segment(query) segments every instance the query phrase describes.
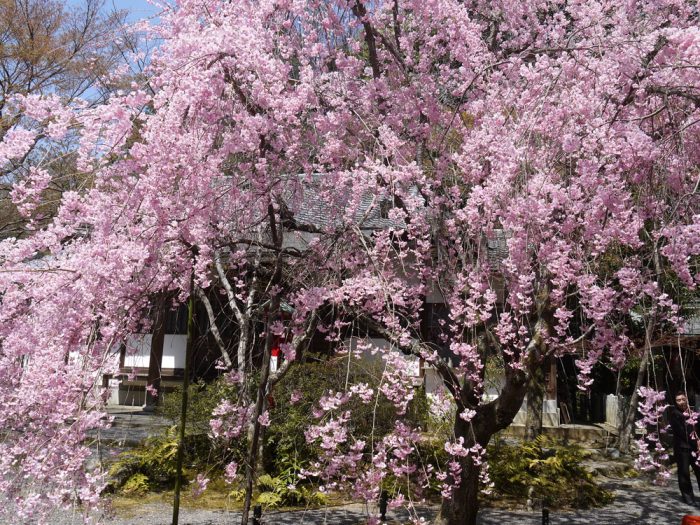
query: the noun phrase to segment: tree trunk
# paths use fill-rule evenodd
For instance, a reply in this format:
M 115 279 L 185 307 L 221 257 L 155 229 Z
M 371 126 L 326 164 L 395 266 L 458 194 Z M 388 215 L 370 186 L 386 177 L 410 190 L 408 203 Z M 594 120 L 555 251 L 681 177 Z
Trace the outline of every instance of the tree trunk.
M 258 383 L 256 401 L 252 421 L 253 427 L 248 450 L 246 466 L 246 473 L 245 496 L 241 519 L 241 525 L 248 525 L 253 489 L 253 483 L 260 453 L 260 448 L 262 429 L 260 418 L 264 411 L 268 385 L 271 352 L 274 339 L 269 326 L 276 320 L 279 309 L 279 299 L 276 295 L 271 302 L 270 314 L 263 352 L 263 360 L 261 370 L 261 376 Z
M 525 430 L 525 440 L 530 441 L 541 435 L 543 424 L 543 406 L 545 390 L 545 367 L 549 365 L 545 359 L 541 364 L 532 367 L 532 372 L 527 392 L 527 412 Z
M 247 374 L 253 368 L 248 364 L 247 355 L 253 353 L 250 352 L 248 347 L 250 343 L 249 326 L 249 313 L 247 310 L 244 317 L 243 315 L 244 322 L 240 323 L 240 333 L 237 351 L 237 371 L 240 377 L 240 384 L 244 385 L 244 393 L 247 397 Z
M 634 438 L 634 426 L 639 399 L 638 390 L 643 384 L 646 375 L 646 371 L 651 352 L 650 345 L 645 345 L 645 349 L 640 363 L 634 389 L 632 393 L 630 401 L 624 412 L 624 416 L 620 419 L 619 436 L 618 445 L 621 453 L 631 453 L 631 445 Z
M 454 433 L 456 439 L 463 438 L 465 448 L 470 448 L 475 442 L 485 448 L 494 434 L 510 425 L 522 405 L 530 378 L 520 368 L 512 368 L 506 365 L 505 374 L 505 382 L 498 398 L 485 404 L 475 406 L 476 414 L 469 423 L 455 415 Z M 479 478 L 481 466 L 475 465 L 471 458 L 461 458 L 460 463 L 462 468 L 460 484 L 454 491 L 452 497 L 443 499 L 441 510 L 435 521 L 436 525 L 475 525 L 479 506 Z M 529 355 L 541 347 L 544 322 L 538 321 L 531 341 L 527 349 Z M 464 385 L 458 394 L 462 403 L 473 397 L 468 385 Z
M 649 361 L 652 356 L 651 351 L 652 347 L 651 338 L 655 328 L 655 320 L 651 319 L 646 323 L 645 330 L 645 338 L 644 351 L 640 363 L 634 389 L 631 396 L 630 402 L 623 417 L 620 422 L 618 446 L 621 452 L 626 453 L 631 453 L 631 445 L 634 438 L 634 426 L 639 400 L 638 390 L 642 385 L 644 381 Z
M 455 417 L 454 432 L 456 439 L 463 438 L 465 448 L 470 448 L 476 443 L 485 448 L 494 434 L 510 425 L 515 416 L 522 405 L 527 387 L 527 378 L 521 371 L 511 370 L 506 373 L 506 382 L 500 396 L 495 400 L 476 408 L 477 414 L 469 424 L 459 417 Z M 482 466 L 474 464 L 471 458 L 460 458 L 460 464 L 462 469 L 460 483 L 450 498 L 443 498 L 440 514 L 434 522 L 438 525 L 475 525 L 479 506 L 479 477 Z
M 446 525 L 476 525 L 479 505 L 478 494 L 479 496 L 479 482 L 480 466 L 476 466 L 469 457 L 460 461 L 462 469 L 460 485 L 454 489 L 452 498 L 443 500 L 441 512 L 441 521 L 439 523 Z
M 443 498 L 442 505 L 438 522 L 442 525 L 475 525 L 479 506 L 479 477 L 481 469 L 481 465 L 475 465 L 471 457 L 460 458 L 461 473 L 458 486 L 454 488 L 452 498 Z M 473 428 L 460 418 L 456 418 L 454 429 L 455 437 L 464 439 L 464 448 L 471 448 L 475 443 L 475 436 L 480 435 L 488 436 L 481 445 L 486 446 L 492 434 L 490 432 L 482 415 L 477 415 L 472 421 Z
M 248 363 L 246 356 L 252 356 L 253 350 L 247 348 L 250 341 L 249 336 L 248 323 L 251 322 L 247 311 L 242 318 L 246 321 L 240 325 L 240 337 L 237 350 L 237 371 L 239 375 L 240 392 L 239 394 L 241 402 L 248 406 L 252 401 L 254 385 L 248 380 L 254 376 L 252 362 Z M 252 420 L 248 425 L 247 437 L 250 444 L 254 438 L 256 420 Z

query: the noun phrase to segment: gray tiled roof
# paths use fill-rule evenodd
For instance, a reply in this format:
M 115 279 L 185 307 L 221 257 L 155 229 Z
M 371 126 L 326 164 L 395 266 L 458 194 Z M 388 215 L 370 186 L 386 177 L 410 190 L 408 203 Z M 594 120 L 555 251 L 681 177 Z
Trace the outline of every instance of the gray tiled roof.
M 298 223 L 310 225 L 324 229 L 339 226 L 347 221 L 345 214 L 346 210 L 351 212 L 349 222 L 358 226 L 364 230 L 375 230 L 392 228 L 404 228 L 405 224 L 394 221 L 382 216 L 383 209 L 387 210 L 391 205 L 391 199 L 387 197 L 378 200 L 371 192 L 365 192 L 357 199 L 350 188 L 345 192 L 339 192 L 334 188 L 332 201 L 327 194 L 329 181 L 321 174 L 315 174 L 310 176 L 301 176 L 301 182 L 294 193 L 289 195 L 287 204 L 295 219 Z
M 489 266 L 494 270 L 496 270 L 500 268 L 502 261 L 508 257 L 507 239 L 511 236 L 502 229 L 495 229 L 487 240 L 487 254 Z
M 681 335 L 686 335 L 693 336 L 700 335 L 700 306 L 695 306 L 688 309 L 683 327 L 681 330 Z

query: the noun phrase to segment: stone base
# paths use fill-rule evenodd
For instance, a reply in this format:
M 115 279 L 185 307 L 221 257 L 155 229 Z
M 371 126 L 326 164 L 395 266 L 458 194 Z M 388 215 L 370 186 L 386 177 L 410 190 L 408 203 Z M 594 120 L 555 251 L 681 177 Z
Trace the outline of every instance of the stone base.
M 556 427 L 560 426 L 560 412 L 557 408 L 556 413 L 550 412 L 543 412 L 542 416 L 543 422 L 543 427 Z M 512 425 L 526 425 L 527 411 L 525 410 L 520 410 L 516 415 L 513 421 Z
M 607 447 L 611 444 L 614 438 L 614 434 L 601 426 L 595 425 L 564 424 L 556 426 L 543 425 L 543 434 L 567 442 L 575 442 L 593 448 Z M 517 438 L 522 439 L 525 434 L 525 425 L 514 423 L 502 432 L 507 437 Z

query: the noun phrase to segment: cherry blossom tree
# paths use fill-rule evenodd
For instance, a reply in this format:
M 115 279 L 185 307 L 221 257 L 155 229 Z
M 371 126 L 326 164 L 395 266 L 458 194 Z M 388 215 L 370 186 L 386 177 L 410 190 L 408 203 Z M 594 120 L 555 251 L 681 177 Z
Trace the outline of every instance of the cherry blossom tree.
M 626 2 L 347 1 L 258 1 L 180 0 L 166 7 L 152 33 L 164 39 L 150 66 L 148 89 L 137 84 L 98 107 L 62 104 L 56 97 L 24 96 L 14 101 L 24 117 L 2 138 L 0 162 L 21 158 L 40 133 L 52 141 L 76 133 L 78 168 L 95 179 L 91 188 L 63 194 L 57 217 L 26 238 L 5 240 L 0 247 L 0 376 L 2 439 L 0 446 L 0 487 L 24 520 L 59 506 L 96 503 L 103 478 L 85 469 L 88 431 L 104 425 L 101 374 L 116 371 L 115 347 L 129 335 L 150 325 L 145 312 L 155 294 L 176 291 L 182 301 L 198 287 L 222 286 L 238 322 L 259 303 L 272 312 L 263 334 L 267 356 L 271 338 L 287 329 L 273 318 L 284 300 L 295 311 L 291 331 L 299 338 L 314 328 L 315 309 L 332 306 L 334 321 L 318 328 L 340 340 L 349 322 L 390 342 L 382 388 L 372 393 L 358 385 L 323 399 L 307 438 L 321 441 L 324 454 L 313 477 L 351 485 L 359 497 L 372 501 L 389 475 L 406 480 L 416 473 L 418 431 L 397 420 L 394 433 L 375 443 L 354 442 L 342 408 L 351 396 L 385 395 L 401 409 L 412 395 L 413 379 L 397 348 L 435 368 L 456 408 L 445 469 L 424 473 L 422 482 L 438 479 L 444 497 L 440 523 L 475 524 L 481 480 L 486 480 L 485 448 L 493 434 L 509 425 L 522 404 L 529 381 L 546 356 L 576 353 L 584 389 L 595 362 L 617 367 L 645 346 L 636 342 L 630 320 L 642 317 L 648 334 L 673 333 L 680 324 L 673 286 L 695 290 L 700 249 L 699 173 L 700 35 L 695 4 L 680 1 Z M 40 202 L 47 175 L 38 164 L 13 196 L 28 220 Z M 273 255 L 263 288 L 253 285 L 250 262 L 258 248 Z M 498 396 L 487 395 L 483 378 L 489 362 L 501 368 L 503 379 Z M 420 329 L 428 297 L 441 311 L 432 330 Z M 282 279 L 293 265 L 314 272 L 314 279 Z M 324 220 L 308 213 L 310 186 Z M 412 506 L 412 493 L 398 491 L 393 504 Z M 262 409 L 266 380 L 254 401 Z M 230 428 L 252 421 L 243 412 Z M 369 228 L 373 211 L 385 222 Z M 253 425 L 266 423 L 259 409 Z

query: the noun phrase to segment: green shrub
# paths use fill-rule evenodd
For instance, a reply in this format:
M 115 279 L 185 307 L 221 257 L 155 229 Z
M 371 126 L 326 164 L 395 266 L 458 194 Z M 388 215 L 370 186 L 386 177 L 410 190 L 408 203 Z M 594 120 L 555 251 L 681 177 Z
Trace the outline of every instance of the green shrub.
M 256 499 L 256 503 L 260 504 L 265 508 L 274 508 L 279 506 L 282 502 L 282 496 L 275 492 L 265 491 L 267 492 L 260 493 Z
M 274 477 L 266 474 L 259 477 L 257 483 L 257 488 L 259 492 L 256 502 L 268 508 L 273 508 L 279 506 L 314 506 L 326 504 L 327 500 L 326 495 L 307 486 L 297 484 L 296 480 L 290 480 L 283 477 Z
M 239 392 L 238 386 L 230 384 L 221 377 L 209 383 L 201 381 L 190 385 L 188 392 L 188 403 L 185 448 L 185 463 L 195 470 L 204 471 L 214 473 L 222 471 L 226 464 L 235 461 L 242 465 L 246 454 L 248 446 L 247 436 L 243 435 L 229 444 L 210 438 L 210 422 L 214 409 L 218 406 L 222 399 L 237 399 Z M 163 404 L 159 407 L 158 412 L 179 427 L 182 395 L 182 388 L 178 388 L 164 397 Z
M 113 488 L 121 489 L 125 492 L 135 493 L 144 492 L 149 489 L 170 488 L 175 481 L 176 468 L 177 440 L 174 426 L 162 436 L 151 437 L 145 440 L 140 446 L 122 453 L 111 467 L 109 473 Z
M 308 444 L 303 430 L 313 422 L 312 412 L 326 391 L 344 391 L 347 384 L 366 383 L 377 392 L 383 370 L 381 361 L 333 359 L 297 364 L 275 387 L 270 396 L 270 425 L 262 433 L 263 453 L 258 464 L 266 475 L 261 476 L 257 488 L 259 503 L 271 507 L 283 505 L 317 505 L 324 501 L 325 495 L 312 488 L 313 480 L 300 481 L 298 475 L 303 469 L 309 469 L 320 451 L 317 444 Z M 246 433 L 228 443 L 211 439 L 209 435 L 212 412 L 222 399 L 238 400 L 239 388 L 221 378 L 207 384 L 202 382 L 190 385 L 185 444 L 185 464 L 191 472 L 207 472 L 211 478 L 223 474 L 223 468 L 232 461 L 245 465 L 248 443 Z M 174 427 L 163 436 L 150 438 L 137 448 L 121 454 L 111 470 L 114 488 L 123 490 L 132 475 L 141 474 L 139 491 L 145 483 L 152 490 L 171 488 L 174 484 L 177 443 Z M 428 415 L 427 400 L 423 388 L 418 388 L 406 414 L 399 416 L 393 404 L 382 395 L 365 404 L 354 397 L 342 408 L 351 412 L 349 428 L 354 439 L 377 442 L 393 429 L 397 418 L 410 425 L 426 428 Z M 166 395 L 158 412 L 178 425 L 180 420 L 181 389 Z M 303 392 L 302 398 L 296 402 L 291 401 L 296 392 Z
M 542 501 L 543 505 L 551 507 L 562 507 L 585 508 L 605 505 L 613 500 L 612 493 L 597 485 L 592 474 L 581 464 L 588 455 L 581 447 L 571 444 L 564 445 L 544 436 L 540 436 L 534 440 L 513 446 L 500 441 L 488 447 L 489 473 L 497 494 L 522 500 L 532 498 Z
M 222 399 L 238 399 L 239 389 L 237 385 L 229 383 L 221 378 L 208 383 L 201 381 L 190 384 L 188 391 L 188 404 L 186 433 L 191 434 L 208 434 L 210 427 L 209 423 L 212 412 Z M 182 395 L 182 387 L 177 387 L 174 391 L 164 395 L 162 404 L 158 408 L 159 414 L 172 421 L 174 425 L 179 425 L 180 419 Z
M 450 458 L 445 449 L 445 443 L 451 438 L 443 433 L 424 434 L 423 438 L 416 444 L 416 455 L 418 464 L 421 465 L 420 470 L 431 469 L 435 471 L 440 471 L 444 470 Z M 442 482 L 434 476 L 431 475 L 426 479 L 428 486 L 424 496 L 435 496 L 440 494 Z M 385 483 L 383 488 L 392 494 L 392 487 Z
M 327 495 L 314 489 L 307 485 L 300 485 L 293 483 L 298 480 L 291 480 L 280 477 L 275 477 L 265 474 L 258 478 L 255 491 L 257 495 L 254 499 L 255 503 L 262 505 L 266 508 L 275 508 L 281 506 L 321 506 L 327 503 Z M 233 500 L 241 502 L 245 499 L 245 491 L 241 488 L 230 491 L 229 495 Z
M 311 415 L 319 400 L 328 390 L 344 392 L 346 384 L 366 383 L 377 392 L 383 369 L 383 363 L 379 361 L 352 360 L 348 369 L 348 359 L 333 359 L 324 361 L 310 362 L 295 366 L 274 389 L 275 408 L 271 410 L 271 426 L 266 430 L 265 443 L 265 471 L 276 475 L 284 472 L 293 464 L 298 468 L 307 466 L 301 458 L 313 460 L 319 453 L 315 445 L 307 443 L 303 430 L 314 420 Z M 399 416 L 393 404 L 382 395 L 365 404 L 354 396 L 342 409 L 350 411 L 349 430 L 354 439 L 376 442 L 393 430 L 395 422 L 399 419 L 411 426 L 420 426 L 426 430 L 428 416 L 427 399 L 423 388 L 417 388 L 413 399 L 404 415 Z M 291 402 L 295 392 L 302 392 L 302 398 L 296 402 Z
M 141 473 L 137 473 L 129 477 L 122 487 L 122 491 L 124 494 L 137 496 L 146 494 L 150 489 L 149 480 L 147 476 Z

